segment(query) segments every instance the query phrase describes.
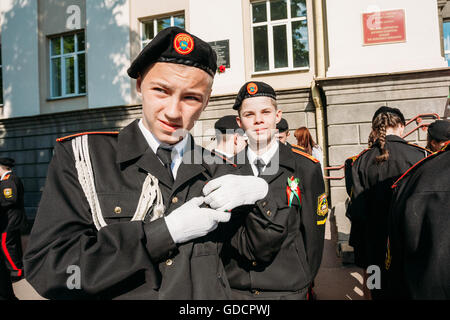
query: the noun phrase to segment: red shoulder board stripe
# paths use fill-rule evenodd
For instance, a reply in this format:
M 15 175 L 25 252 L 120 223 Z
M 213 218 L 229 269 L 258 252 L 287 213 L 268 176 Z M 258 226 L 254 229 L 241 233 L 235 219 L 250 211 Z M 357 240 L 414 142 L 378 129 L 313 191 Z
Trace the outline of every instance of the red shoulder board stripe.
M 292 151 L 305 157 L 316 163 L 320 162 L 319 161 L 319 160 L 312 156 L 304 152 L 298 150 L 294 148 L 292 148 Z
M 446 148 L 450 141 L 446 143 L 442 149 L 436 152 L 431 154 L 417 162 L 404 173 L 403 174 L 391 187 L 393 189 L 397 187 L 399 182 L 406 176 L 415 168 L 417 167 L 425 161 L 445 151 Z
M 301 150 L 305 150 L 305 148 L 295 144 L 291 146 L 294 146 L 292 147 L 303 149 Z
M 10 174 L 7 174 L 3 179 L 2 181 L 7 180 L 10 178 Z
M 56 139 L 57 142 L 61 142 L 69 139 L 84 135 L 95 134 L 106 134 L 115 135 L 120 133 L 118 131 L 114 131 L 112 132 L 86 132 L 74 134 L 60 138 Z
M 216 153 L 213 151 L 210 152 L 212 153 L 216 156 L 222 159 L 227 162 L 227 163 L 233 165 L 231 166 L 236 167 L 238 166 L 231 161 L 225 157 Z
M 429 153 L 433 153 L 432 151 L 424 147 L 422 147 L 419 145 L 413 143 L 407 142 L 407 144 L 408 144 L 415 147 L 419 148 L 428 152 Z
M 366 152 L 372 148 L 368 148 L 366 149 L 365 149 L 359 153 L 359 154 L 352 157 L 349 157 L 353 159 L 352 165 L 354 164 L 356 160 Z

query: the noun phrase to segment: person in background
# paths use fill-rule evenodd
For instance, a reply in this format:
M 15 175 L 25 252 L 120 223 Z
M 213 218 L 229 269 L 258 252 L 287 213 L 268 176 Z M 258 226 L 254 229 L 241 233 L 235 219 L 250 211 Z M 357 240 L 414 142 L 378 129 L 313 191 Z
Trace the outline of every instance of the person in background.
M 24 188 L 21 180 L 12 170 L 15 164 L 14 159 L 8 158 L 0 158 L 0 173 L 1 177 L 0 188 L 0 202 L 2 214 L 6 216 L 7 222 L 6 228 L 1 234 L 1 246 L 3 254 L 13 282 L 18 281 L 24 278 L 23 267 L 23 255 L 21 239 L 21 229 L 26 225 L 26 217 L 24 205 Z
M 385 265 L 389 279 L 389 289 L 393 299 L 450 300 L 450 216 L 449 212 L 450 194 L 450 141 L 447 141 L 440 150 L 418 162 L 400 177 L 392 187 L 394 193 L 390 215 L 389 232 Z
M 443 147 L 446 142 L 450 140 L 450 120 L 437 120 L 428 126 L 427 143 L 427 148 L 434 152 L 439 151 Z
M 247 144 L 247 139 L 245 135 L 243 130 L 239 127 L 236 120 L 236 116 L 228 115 L 223 117 L 216 121 L 214 127 L 216 131 L 216 147 L 213 151 L 216 155 L 224 157 L 228 159 L 232 158 L 236 154 L 245 148 Z
M 287 123 L 286 119 L 282 118 L 277 124 L 276 128 L 278 129 L 278 135 L 280 142 L 286 145 L 291 145 L 289 144 L 288 144 L 287 140 L 289 136 L 290 135 L 288 121 Z
M 392 191 L 391 186 L 402 174 L 414 164 L 430 153 L 426 149 L 407 142 L 401 138 L 405 125 L 405 118 L 399 109 L 382 106 L 376 111 L 372 119 L 372 131 L 369 138 L 369 147 L 358 155 L 351 166 L 351 199 L 346 213 L 351 221 L 351 227 L 349 243 L 354 249 L 355 259 L 355 264 L 364 269 L 364 283 L 366 283 L 367 275 L 366 271 L 368 267 L 374 265 L 379 267 L 381 272 L 381 286 L 365 291 L 366 296 L 375 299 L 384 299 L 389 298 L 387 278 L 383 272 L 386 254 L 388 223 L 388 215 L 391 205 Z
M 307 127 L 299 127 L 294 133 L 294 135 L 297 140 L 297 145 L 303 148 L 305 152 L 311 155 L 317 159 L 319 160 L 321 166 L 322 172 L 323 174 L 323 152 L 321 147 L 314 141 L 310 132 Z

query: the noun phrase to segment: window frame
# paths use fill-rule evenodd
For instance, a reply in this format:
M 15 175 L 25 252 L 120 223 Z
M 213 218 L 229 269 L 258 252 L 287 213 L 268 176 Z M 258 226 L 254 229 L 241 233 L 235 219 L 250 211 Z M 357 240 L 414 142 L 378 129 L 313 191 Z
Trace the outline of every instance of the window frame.
M 446 25 L 444 24 L 448 24 L 450 28 L 450 19 L 444 19 L 442 25 L 442 30 L 443 44 L 444 58 L 447 62 L 447 63 L 450 68 L 450 42 L 449 40 L 449 45 L 447 49 L 445 47 L 445 39 L 446 39 L 444 30 L 445 30 L 444 26 Z M 447 60 L 446 55 L 448 55 L 449 56 Z M 450 31 L 448 35 L 450 38 Z
M 0 45 L 0 106 L 1 108 L 4 104 L 3 98 L 4 100 L 3 91 L 3 73 L 2 75 L 3 68 L 2 70 L 3 61 L 1 56 L 2 54 L 1 47 L 2 49 L 1 42 Z
M 50 84 L 49 91 L 49 96 L 48 100 L 54 100 L 74 97 L 85 96 L 87 95 L 86 58 L 86 36 L 84 30 L 77 30 L 77 31 L 69 33 L 52 36 L 47 37 L 48 41 L 49 73 Z M 74 93 L 66 94 L 66 58 L 73 57 L 74 61 Z M 61 91 L 61 95 L 55 96 L 53 91 L 54 85 L 52 59 L 60 59 L 60 63 Z M 79 93 L 79 70 L 78 57 L 80 54 L 84 54 L 85 60 L 85 82 L 86 92 Z M 69 53 L 64 53 L 64 48 L 63 37 L 74 35 L 74 51 Z M 60 55 L 52 55 L 52 40 L 58 38 L 60 39 Z M 85 41 L 84 50 L 78 50 L 78 35 L 83 33 Z
M 183 16 L 184 22 L 185 27 L 186 25 L 186 19 L 185 12 L 183 11 L 177 11 L 179 12 L 169 13 L 167 14 L 148 17 L 141 19 L 139 19 L 140 29 L 140 40 L 141 50 L 149 43 L 152 41 L 158 32 L 157 29 L 157 21 L 162 19 L 169 18 L 170 18 L 170 27 L 174 26 L 174 18 L 179 16 Z M 150 22 L 151 20 L 153 24 L 153 34 L 154 32 L 153 38 L 143 40 L 144 32 L 144 27 L 146 23 Z
M 250 26 L 251 30 L 250 35 L 251 39 L 252 61 L 252 75 L 258 75 L 274 73 L 298 71 L 306 71 L 310 70 L 310 43 L 308 17 L 308 1 L 305 1 L 306 9 L 306 15 L 301 17 L 296 17 L 292 18 L 291 7 L 291 0 L 287 0 L 287 18 L 285 19 L 273 20 L 275 21 L 270 20 L 271 14 L 270 4 L 271 0 L 263 0 L 259 1 L 250 1 Z M 305 21 L 308 33 L 308 66 L 304 67 L 294 67 L 293 41 L 292 40 L 292 22 Z M 269 70 L 255 71 L 255 57 L 254 34 L 254 27 L 267 26 L 268 46 Z M 284 24 L 286 27 L 287 46 L 288 62 L 288 67 L 279 68 L 275 68 L 275 56 L 274 49 L 273 28 Z M 266 21 L 254 23 L 253 20 L 253 5 L 266 2 Z

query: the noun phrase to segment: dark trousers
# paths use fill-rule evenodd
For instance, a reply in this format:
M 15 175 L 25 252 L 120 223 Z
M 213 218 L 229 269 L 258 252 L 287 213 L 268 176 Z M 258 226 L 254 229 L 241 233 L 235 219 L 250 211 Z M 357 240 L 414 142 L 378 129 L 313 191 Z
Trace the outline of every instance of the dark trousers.
M 0 300 L 17 300 L 14 293 L 11 280 L 10 274 L 8 269 L 6 266 L 5 261 L 5 257 L 2 255 L 0 255 Z

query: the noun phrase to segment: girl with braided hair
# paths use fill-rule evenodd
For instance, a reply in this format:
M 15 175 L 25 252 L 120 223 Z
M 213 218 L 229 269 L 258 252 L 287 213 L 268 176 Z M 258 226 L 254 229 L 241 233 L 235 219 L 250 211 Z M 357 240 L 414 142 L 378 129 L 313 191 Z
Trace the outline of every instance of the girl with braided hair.
M 369 137 L 369 147 L 357 156 L 352 165 L 351 171 L 352 187 L 350 203 L 346 214 L 351 219 L 350 245 L 354 247 L 355 263 L 366 270 L 368 266 L 375 265 L 379 267 L 381 272 L 381 286 L 376 287 L 369 292 L 366 290 L 367 294 L 372 296 L 372 299 L 384 299 L 388 298 L 386 278 L 384 275 L 386 254 L 388 223 L 388 216 L 392 194 L 391 186 L 403 173 L 418 161 L 428 155 L 428 151 L 416 145 L 408 143 L 401 137 L 405 126 L 405 118 L 399 109 L 382 106 L 376 111 L 372 120 L 372 131 Z

